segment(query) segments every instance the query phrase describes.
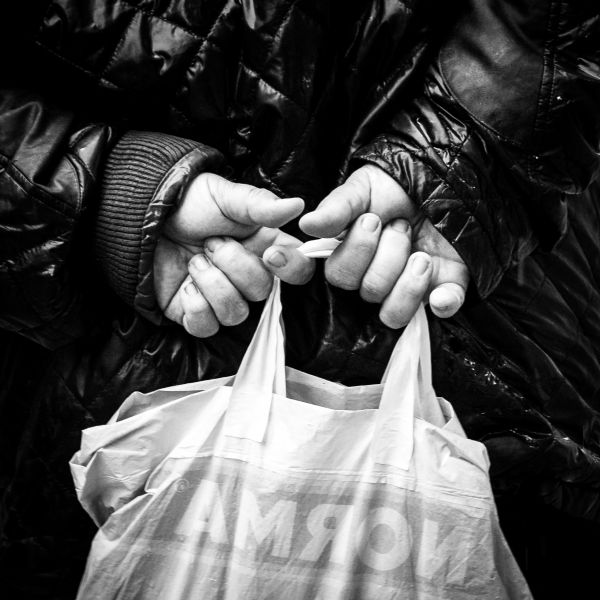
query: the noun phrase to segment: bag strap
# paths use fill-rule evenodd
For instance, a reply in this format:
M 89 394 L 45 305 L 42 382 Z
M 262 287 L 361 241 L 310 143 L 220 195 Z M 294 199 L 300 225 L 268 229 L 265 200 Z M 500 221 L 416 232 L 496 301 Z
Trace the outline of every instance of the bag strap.
M 225 417 L 224 430 L 228 436 L 262 442 L 267 429 L 273 393 L 286 396 L 284 338 L 283 325 L 281 317 L 282 309 L 280 294 L 281 284 L 279 278 L 275 277 L 271 292 L 265 304 L 259 323 L 234 380 L 229 406 Z M 327 257 L 341 242 L 335 239 L 314 239 L 297 248 L 309 258 Z
M 414 426 L 415 418 L 420 417 L 438 426 L 445 425 L 445 418 L 432 385 L 429 331 L 424 307 L 422 303 L 398 340 L 390 358 L 382 380 L 383 386 L 382 398 L 376 420 L 371 452 L 374 463 L 393 465 L 408 470 L 410 466 L 414 445 Z
M 226 435 L 239 438 L 249 439 L 259 442 L 263 441 L 267 426 L 273 393 L 285 395 L 286 391 L 285 380 L 285 363 L 283 333 L 280 323 L 281 313 L 280 280 L 275 278 L 271 292 L 266 302 L 256 331 L 244 356 L 234 380 L 229 406 L 225 418 L 224 429 Z
M 371 452 L 374 461 L 381 464 L 392 464 L 409 469 L 414 445 L 414 419 L 418 416 L 440 426 L 444 424 L 445 420 L 432 386 L 429 333 L 424 307 L 420 305 L 415 315 L 406 328 L 396 344 L 383 377 L 383 393 L 377 416 Z M 275 278 L 272 290 L 266 302 L 256 331 L 246 352 L 234 381 L 229 405 L 225 419 L 225 435 L 262 442 L 267 429 L 273 393 L 286 396 L 284 338 L 281 316 L 280 280 Z M 340 239 L 315 239 L 298 247 L 308 258 L 327 258 L 340 243 Z
M 417 377 L 418 387 L 417 404 L 415 408 L 415 415 L 439 427 L 445 426 L 445 417 L 434 389 L 432 381 L 431 350 L 429 329 L 423 303 L 422 303 L 412 319 L 416 327 L 413 331 L 407 326 L 402 336 L 411 336 L 410 341 L 412 353 L 417 354 L 419 359 Z M 402 348 L 401 337 L 397 343 L 391 355 L 382 379 L 382 384 L 385 384 L 389 377 L 390 372 L 398 360 L 398 355 Z M 404 343 L 408 343 L 409 338 L 404 338 Z

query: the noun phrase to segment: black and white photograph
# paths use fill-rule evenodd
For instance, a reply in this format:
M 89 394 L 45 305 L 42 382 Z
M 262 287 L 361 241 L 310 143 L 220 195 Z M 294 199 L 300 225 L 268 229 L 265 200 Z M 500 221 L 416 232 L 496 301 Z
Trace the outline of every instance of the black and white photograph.
M 5 600 L 599 600 L 600 593 L 600 4 L 597 0 L 4 0 L 0 7 L 0 599 Z

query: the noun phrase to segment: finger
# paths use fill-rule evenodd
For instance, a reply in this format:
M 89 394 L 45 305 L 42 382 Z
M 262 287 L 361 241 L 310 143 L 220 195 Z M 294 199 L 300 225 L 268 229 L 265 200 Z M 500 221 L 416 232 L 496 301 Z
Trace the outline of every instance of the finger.
M 362 280 L 360 287 L 360 295 L 366 302 L 381 303 L 390 292 L 403 271 L 410 254 L 411 246 L 411 230 L 408 221 L 401 219 L 396 219 L 383 228 L 376 252 Z
M 214 312 L 217 319 L 221 324 L 228 326 L 236 325 L 245 320 L 248 315 L 249 309 L 247 304 L 240 293 L 229 280 L 224 273 L 210 263 L 204 255 L 197 254 L 190 261 L 188 266 L 189 272 L 194 282 Z
M 239 241 L 245 249 L 260 257 L 262 257 L 266 249 L 274 245 L 279 245 L 295 247 L 301 246 L 302 242 L 296 238 L 276 228 L 261 227 L 252 235 Z
M 241 224 L 248 225 L 274 227 L 280 227 L 301 214 L 304 209 L 304 201 L 299 198 L 280 198 L 268 190 L 245 184 L 231 182 L 223 178 L 217 176 L 210 185 L 211 191 L 217 205 L 224 215 L 231 220 Z
M 247 300 L 254 301 L 264 300 L 268 296 L 272 286 L 272 276 L 259 257 L 246 249 L 238 242 L 231 238 L 213 237 L 205 240 L 205 248 L 209 259 L 229 280 L 233 285 Z
M 192 282 L 191 277 L 188 276 L 180 286 L 175 291 L 170 298 L 167 305 L 163 308 L 163 312 L 166 317 L 172 321 L 181 325 L 183 321 L 184 311 L 182 303 L 182 294 L 181 292 L 186 284 Z
M 186 253 L 185 249 L 169 240 L 163 236 L 160 236 L 155 249 L 153 265 L 154 285 L 155 292 L 158 305 L 162 310 L 166 311 L 187 275 L 187 264 L 191 255 Z M 174 306 L 170 311 L 174 314 Z
M 305 256 L 293 246 L 276 245 L 268 248 L 263 255 L 263 260 L 265 265 L 269 271 L 280 278 L 281 280 L 294 285 L 301 285 L 307 283 L 311 278 L 315 269 L 315 261 Z
M 377 215 L 369 213 L 361 216 L 352 227 L 342 242 L 327 260 L 325 264 L 325 277 L 334 286 L 348 290 L 358 289 L 365 273 L 375 254 L 381 231 L 381 221 Z
M 333 237 L 339 235 L 351 223 L 358 217 L 369 210 L 371 190 L 368 177 L 362 176 L 360 170 L 351 175 L 343 184 L 336 188 L 322 200 L 315 211 L 307 213 L 299 221 L 300 228 L 309 235 L 317 237 Z
M 192 335 L 199 338 L 204 338 L 216 334 L 219 328 L 219 323 L 213 311 L 190 277 L 186 281 L 179 292 L 181 304 L 183 312 L 182 323 L 183 327 Z
M 311 235 L 318 237 L 337 236 L 354 220 L 361 214 L 370 212 L 378 215 L 384 224 L 395 218 L 400 217 L 410 220 L 416 217 L 416 208 L 400 184 L 383 170 L 375 165 L 368 164 L 361 167 L 350 175 L 346 182 L 331 192 L 321 203 L 316 210 L 303 216 L 299 223 L 302 230 Z
M 453 316 L 460 309 L 464 302 L 465 298 L 465 289 L 462 285 L 455 283 L 443 283 L 435 288 L 431 293 L 429 297 L 429 303 L 433 313 L 437 316 L 443 318 L 447 318 Z
M 415 313 L 420 303 L 423 299 L 429 287 L 432 274 L 432 260 L 426 253 L 417 252 L 411 255 L 402 274 L 389 294 L 385 299 L 380 310 L 380 319 L 387 326 L 395 329 L 405 326 Z

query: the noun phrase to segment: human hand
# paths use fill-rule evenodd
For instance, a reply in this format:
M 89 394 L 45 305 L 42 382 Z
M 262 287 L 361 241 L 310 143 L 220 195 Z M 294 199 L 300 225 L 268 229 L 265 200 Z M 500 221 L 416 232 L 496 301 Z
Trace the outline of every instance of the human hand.
M 325 266 L 325 276 L 332 285 L 349 290 L 358 290 L 365 301 L 381 304 L 380 317 L 383 323 L 392 328 L 398 328 L 406 325 L 422 301 L 428 298 L 431 309 L 438 317 L 449 317 L 455 314 L 463 304 L 469 280 L 467 266 L 452 246 L 413 203 L 398 183 L 380 168 L 373 165 L 365 165 L 349 176 L 345 183 L 332 191 L 319 205 L 316 210 L 303 216 L 300 221 L 301 229 L 314 237 L 333 237 L 345 233 L 344 240 L 327 260 Z
M 304 202 L 298 198 L 280 199 L 268 190 L 231 182 L 215 174 L 205 173 L 198 176 L 189 186 L 180 205 L 165 222 L 154 253 L 154 280 L 157 300 L 166 317 L 182 325 L 191 334 L 197 337 L 207 337 L 216 333 L 221 325 L 236 325 L 246 319 L 249 310 L 248 301 L 264 300 L 269 294 L 274 274 L 289 283 L 301 284 L 309 280 L 314 270 L 314 261 L 290 249 L 299 246 L 301 241 L 277 229 L 300 214 L 304 208 Z M 260 257 L 266 249 L 274 245 L 280 250 L 268 250 L 266 254 L 271 260 L 268 270 Z

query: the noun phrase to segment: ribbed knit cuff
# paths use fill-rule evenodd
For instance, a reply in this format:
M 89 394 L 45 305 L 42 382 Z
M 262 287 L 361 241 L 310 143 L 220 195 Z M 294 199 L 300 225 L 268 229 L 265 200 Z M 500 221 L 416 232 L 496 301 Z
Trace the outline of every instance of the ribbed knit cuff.
M 151 275 L 152 263 L 151 258 L 161 224 L 192 176 L 206 170 L 216 170 L 223 160 L 219 152 L 197 142 L 160 133 L 131 131 L 124 134 L 108 156 L 103 174 L 100 205 L 96 223 L 96 255 L 111 286 L 124 301 L 131 305 L 137 304 L 136 297 L 140 292 L 140 284 L 146 288 L 141 291 L 145 299 L 141 304 L 144 312 L 152 312 L 153 292 L 150 288 L 153 281 Z

